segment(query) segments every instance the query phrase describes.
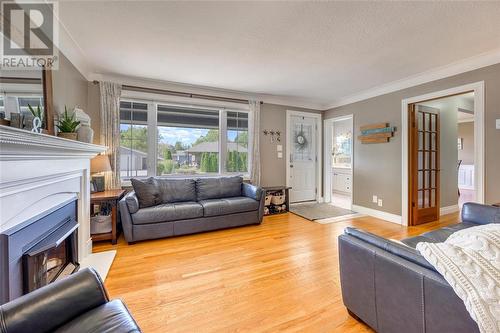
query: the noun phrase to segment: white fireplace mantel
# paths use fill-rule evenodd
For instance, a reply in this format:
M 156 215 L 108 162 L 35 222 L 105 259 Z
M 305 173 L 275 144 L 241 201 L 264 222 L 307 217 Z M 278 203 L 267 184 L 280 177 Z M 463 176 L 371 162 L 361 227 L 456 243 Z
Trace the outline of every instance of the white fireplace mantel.
M 99 145 L 91 144 L 73 140 L 66 139 L 50 135 L 36 133 L 16 128 L 0 125 L 0 160 L 34 160 L 45 159 L 72 158 L 85 158 L 90 159 L 100 153 L 105 151 L 107 147 Z
M 72 199 L 78 199 L 78 221 L 80 225 L 78 232 L 79 252 L 80 262 L 91 254 L 92 248 L 90 233 L 90 159 L 106 150 L 105 146 L 90 144 L 61 138 L 49 135 L 35 133 L 15 128 L 0 125 L 0 233 L 11 228 L 22 227 L 23 223 L 34 219 Z

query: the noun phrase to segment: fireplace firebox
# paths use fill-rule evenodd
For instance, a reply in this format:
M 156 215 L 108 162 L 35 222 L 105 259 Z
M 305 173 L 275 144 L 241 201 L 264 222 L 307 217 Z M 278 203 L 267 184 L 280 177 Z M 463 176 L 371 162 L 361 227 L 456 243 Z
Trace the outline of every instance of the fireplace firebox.
M 79 269 L 78 258 L 78 243 L 77 200 L 73 199 L 64 202 L 46 212 L 41 216 L 35 217 L 13 228 L 0 232 L 0 305 L 57 280 L 74 272 Z
M 75 272 L 79 267 L 77 260 L 77 231 L 78 225 L 75 219 L 69 218 L 50 234 L 35 245 L 23 254 L 23 289 L 24 293 L 28 293 L 32 291 Z

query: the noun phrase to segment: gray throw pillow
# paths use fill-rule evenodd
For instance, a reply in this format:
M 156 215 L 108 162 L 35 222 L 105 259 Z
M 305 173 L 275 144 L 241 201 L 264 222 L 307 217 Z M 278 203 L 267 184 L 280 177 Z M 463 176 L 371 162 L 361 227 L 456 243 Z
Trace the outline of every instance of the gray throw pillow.
M 160 195 L 163 203 L 183 202 L 192 201 L 196 201 L 197 197 L 196 192 L 196 183 L 194 179 L 166 179 L 158 178 L 156 179 L 160 191 Z
M 159 188 L 156 180 L 152 176 L 150 178 L 143 180 L 132 178 L 131 181 L 133 187 L 138 199 L 139 203 L 139 207 L 142 208 L 154 206 L 160 204 L 161 200 Z

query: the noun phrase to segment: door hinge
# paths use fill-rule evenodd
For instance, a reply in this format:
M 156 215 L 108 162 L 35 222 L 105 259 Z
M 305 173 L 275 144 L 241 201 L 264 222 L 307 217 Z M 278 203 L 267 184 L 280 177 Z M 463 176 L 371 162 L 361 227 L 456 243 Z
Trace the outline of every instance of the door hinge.
M 315 188 L 315 194 L 317 194 L 318 190 L 317 192 L 317 188 Z

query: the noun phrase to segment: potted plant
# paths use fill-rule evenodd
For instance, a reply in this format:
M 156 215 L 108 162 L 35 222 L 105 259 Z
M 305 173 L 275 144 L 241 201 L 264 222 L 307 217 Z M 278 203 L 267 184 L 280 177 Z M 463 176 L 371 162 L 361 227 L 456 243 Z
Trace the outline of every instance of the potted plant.
M 58 136 L 63 138 L 75 140 L 77 139 L 77 135 L 76 131 L 79 125 L 80 125 L 80 121 L 77 121 L 74 114 L 69 114 L 67 109 L 65 105 L 65 112 L 60 116 L 58 121 L 57 128 L 59 129 Z

